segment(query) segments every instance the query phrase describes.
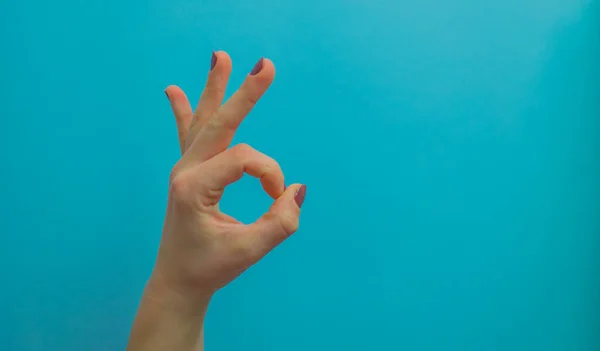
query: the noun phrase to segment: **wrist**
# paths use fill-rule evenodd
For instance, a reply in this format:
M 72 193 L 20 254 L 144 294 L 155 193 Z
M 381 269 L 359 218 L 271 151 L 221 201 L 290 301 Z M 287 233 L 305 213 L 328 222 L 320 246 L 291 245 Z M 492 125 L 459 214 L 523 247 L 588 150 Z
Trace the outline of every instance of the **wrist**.
M 134 323 L 127 351 L 133 351 L 142 350 L 146 351 L 153 350 L 203 350 L 203 329 L 204 319 L 212 294 L 197 294 L 193 296 L 185 293 L 168 284 L 154 273 L 145 287 L 142 298 Z
M 159 305 L 168 310 L 174 313 L 178 313 L 183 317 L 187 317 L 191 318 L 205 315 L 213 293 L 201 291 L 188 291 L 166 280 L 159 274 L 155 272 L 148 281 L 144 290 L 144 298 L 156 305 Z

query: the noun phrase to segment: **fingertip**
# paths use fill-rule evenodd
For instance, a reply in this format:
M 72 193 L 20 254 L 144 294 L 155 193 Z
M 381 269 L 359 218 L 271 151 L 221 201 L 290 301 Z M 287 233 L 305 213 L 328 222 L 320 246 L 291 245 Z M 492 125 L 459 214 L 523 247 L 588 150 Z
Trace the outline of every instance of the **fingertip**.
M 182 100 L 183 99 L 187 100 L 187 98 L 185 94 L 181 88 L 175 85 L 169 85 L 164 91 L 167 96 L 171 102 L 176 101 Z
M 178 86 L 174 85 L 169 85 L 165 88 L 165 92 L 168 92 L 176 90 L 181 90 Z
M 273 62 L 268 58 L 263 58 L 264 62 L 263 61 L 264 68 L 262 69 L 268 69 L 274 76 L 275 72 L 275 67 Z
M 273 63 L 270 59 L 266 58 L 263 58 L 263 67 L 261 71 L 257 76 L 261 77 L 264 79 L 273 79 L 275 75 L 275 67 Z
M 218 51 L 214 51 L 214 54 L 220 59 L 231 61 L 230 55 L 225 51 L 221 50 L 216 50 Z
M 285 183 L 283 179 L 283 174 L 273 174 L 265 173 L 265 176 L 261 178 L 261 182 L 264 190 L 273 200 L 276 200 L 282 196 L 285 192 L 286 188 Z
M 307 186 L 305 185 L 301 185 L 296 191 L 294 195 L 294 199 L 299 209 L 300 208 L 301 208 L 304 202 L 306 194 Z
M 275 74 L 275 68 L 273 62 L 269 59 L 263 57 L 257 62 L 248 76 L 251 82 L 255 82 L 261 85 L 265 85 L 267 86 L 271 83 L 274 78 Z
M 175 85 L 169 85 L 164 91 L 170 103 L 171 108 L 175 117 L 178 133 L 180 145 L 183 153 L 186 135 L 193 117 L 191 107 L 186 95 L 181 88 Z
M 280 198 L 284 199 L 285 203 L 290 204 L 295 204 L 296 207 L 300 208 L 304 200 L 306 192 L 306 185 L 298 183 L 290 185 L 286 188 L 284 192 Z M 296 199 L 301 198 L 301 201 Z
M 223 51 L 215 51 L 214 54 L 216 58 L 216 61 L 215 66 L 212 71 L 215 72 L 224 72 L 226 73 L 231 71 L 232 67 L 232 61 L 230 56 L 227 52 Z
M 273 204 L 267 213 L 264 214 L 258 221 L 251 225 L 267 244 L 263 246 L 267 249 L 265 253 L 269 251 L 298 230 L 300 214 L 300 209 L 295 201 L 295 195 L 302 191 L 305 186 L 301 184 L 292 184 L 287 187 L 284 192 Z
M 284 192 L 280 187 L 278 184 L 273 183 L 263 180 L 260 181 L 263 183 L 263 188 L 268 195 L 274 200 L 277 200 Z
M 173 89 L 172 87 L 174 86 L 167 86 L 164 90 L 164 92 L 169 101 L 171 101 L 171 97 L 169 93 L 169 91 Z
M 286 193 L 289 193 L 287 192 L 294 194 L 304 185 L 300 183 L 294 183 L 286 187 Z

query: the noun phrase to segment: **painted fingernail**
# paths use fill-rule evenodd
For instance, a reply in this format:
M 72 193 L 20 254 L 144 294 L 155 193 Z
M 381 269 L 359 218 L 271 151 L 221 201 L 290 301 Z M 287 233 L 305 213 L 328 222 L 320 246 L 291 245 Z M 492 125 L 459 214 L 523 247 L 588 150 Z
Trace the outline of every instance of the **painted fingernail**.
M 212 52 L 211 65 L 210 70 L 212 71 L 216 65 L 217 61 L 217 57 L 214 51 Z
M 304 201 L 306 193 L 306 185 L 302 185 L 296 192 L 295 196 L 295 200 L 299 208 L 300 207 L 301 207 Z
M 164 90 L 165 94 L 169 100 L 170 102 L 170 98 L 166 90 Z
M 255 65 L 250 73 L 250 75 L 255 75 L 259 73 L 262 69 L 263 68 L 263 64 L 264 58 L 261 58 Z

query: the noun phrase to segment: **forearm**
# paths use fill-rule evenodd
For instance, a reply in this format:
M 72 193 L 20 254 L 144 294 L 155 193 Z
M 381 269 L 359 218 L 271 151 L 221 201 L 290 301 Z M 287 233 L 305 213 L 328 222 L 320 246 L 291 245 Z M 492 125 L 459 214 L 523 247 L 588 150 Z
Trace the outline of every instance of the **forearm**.
M 192 300 L 186 298 L 162 285 L 155 282 L 151 279 L 145 289 L 132 329 L 127 351 L 203 351 L 203 324 L 210 297 L 204 297 Z

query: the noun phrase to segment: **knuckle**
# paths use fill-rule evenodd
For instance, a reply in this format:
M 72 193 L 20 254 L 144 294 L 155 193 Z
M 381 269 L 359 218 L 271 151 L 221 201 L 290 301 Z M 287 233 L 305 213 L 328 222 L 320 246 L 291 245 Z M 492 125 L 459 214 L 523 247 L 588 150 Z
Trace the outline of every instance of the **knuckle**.
M 196 183 L 194 178 L 188 170 L 183 172 L 174 172 L 174 174 L 169 185 L 169 198 L 173 205 L 179 210 L 183 211 L 189 209 L 196 208 L 198 204 L 195 191 Z
M 175 179 L 178 175 L 178 171 L 177 173 L 176 168 L 173 168 L 170 173 L 169 178 L 169 183 L 168 181 L 169 186 L 169 188 L 170 190 Z
M 175 180 L 175 179 L 179 177 L 182 172 L 181 171 L 181 167 L 179 161 L 172 169 L 169 176 L 169 185 L 170 187 Z
M 189 177 L 184 173 L 180 172 L 172 172 L 170 184 L 169 192 L 171 196 L 176 203 L 179 202 L 185 201 L 190 188 L 191 184 Z
M 213 114 L 208 120 L 206 124 L 208 128 L 219 130 L 224 130 L 222 129 L 233 131 L 237 130 L 241 121 L 231 117 L 221 109 L 217 113 Z
M 270 170 L 272 170 L 278 173 L 282 173 L 282 169 L 279 163 L 275 160 L 271 158 L 270 159 L 269 166 L 268 166 Z
M 245 143 L 241 143 L 236 145 L 232 148 L 233 153 L 239 158 L 243 158 L 249 155 L 254 152 L 254 149 L 249 145 Z
M 218 129 L 223 128 L 224 124 L 223 118 L 219 118 L 219 114 L 217 113 L 213 113 L 208 119 L 206 123 L 206 127 L 209 128 L 214 129 Z
M 255 106 L 258 103 L 259 97 L 256 96 L 252 94 L 248 94 L 247 96 L 247 100 L 249 108 L 251 108 Z
M 221 95 L 225 93 L 225 89 L 223 85 L 221 84 L 207 84 L 207 85 L 204 90 L 204 93 L 208 95 Z
M 202 185 L 201 187 L 202 189 L 198 192 L 202 194 L 200 202 L 205 207 L 209 207 L 218 204 L 221 199 L 223 195 L 223 189 L 215 189 L 205 185 Z
M 226 119 L 225 121 L 224 119 L 223 125 L 224 129 L 228 130 L 232 132 L 235 132 L 239 126 L 241 122 L 241 121 L 230 119 Z
M 285 238 L 291 235 L 297 231 L 299 227 L 299 221 L 297 217 L 285 212 L 280 214 L 276 214 L 277 221 L 281 229 L 281 232 L 285 234 Z
M 278 182 L 283 176 L 283 172 L 280 166 L 276 161 L 272 160 L 273 161 L 268 161 L 263 163 L 260 170 L 260 177 L 261 181 L 274 182 Z

